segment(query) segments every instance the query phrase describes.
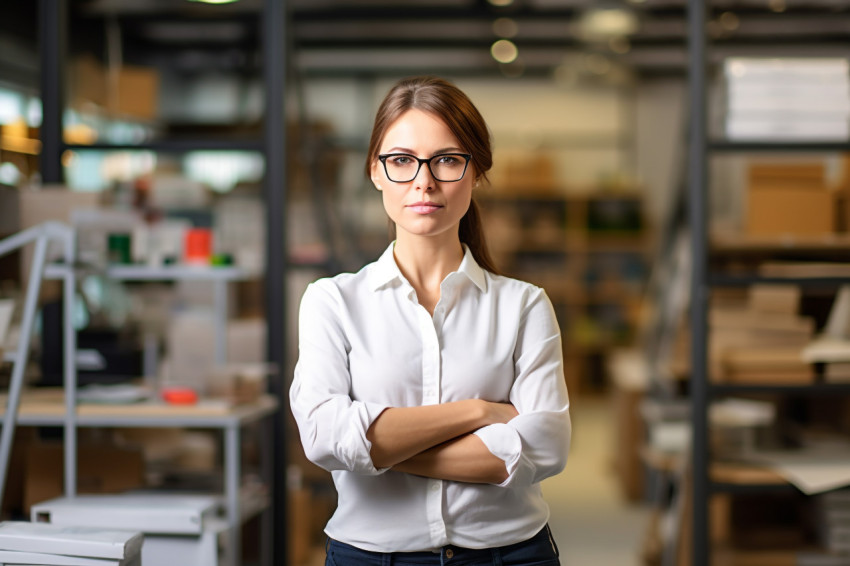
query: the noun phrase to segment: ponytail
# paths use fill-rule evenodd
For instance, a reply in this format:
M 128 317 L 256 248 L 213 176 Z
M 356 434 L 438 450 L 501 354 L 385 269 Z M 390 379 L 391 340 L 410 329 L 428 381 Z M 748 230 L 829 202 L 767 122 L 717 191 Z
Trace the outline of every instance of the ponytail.
M 500 274 L 489 252 L 484 233 L 480 210 L 475 200 L 473 199 L 466 214 L 461 218 L 459 229 L 459 233 L 460 241 L 468 246 L 474 258 L 480 267 L 494 274 Z

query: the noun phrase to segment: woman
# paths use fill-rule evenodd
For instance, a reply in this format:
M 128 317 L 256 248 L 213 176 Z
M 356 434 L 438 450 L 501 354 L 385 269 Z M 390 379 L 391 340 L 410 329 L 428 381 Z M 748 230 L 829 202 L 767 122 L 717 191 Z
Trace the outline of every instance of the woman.
M 300 314 L 300 354 L 289 396 L 307 458 L 333 473 L 339 504 L 328 525 L 328 565 L 411 564 L 558 564 L 557 549 L 547 526 L 549 514 L 538 482 L 563 470 L 569 445 L 570 426 L 559 330 L 551 305 L 542 288 L 498 275 L 488 255 L 473 194 L 492 165 L 489 131 L 481 115 L 463 92 L 442 79 L 425 77 L 402 80 L 391 89 L 377 111 L 366 169 L 395 228 L 395 240 L 378 260 L 354 274 L 343 274 L 312 283 L 303 296 Z

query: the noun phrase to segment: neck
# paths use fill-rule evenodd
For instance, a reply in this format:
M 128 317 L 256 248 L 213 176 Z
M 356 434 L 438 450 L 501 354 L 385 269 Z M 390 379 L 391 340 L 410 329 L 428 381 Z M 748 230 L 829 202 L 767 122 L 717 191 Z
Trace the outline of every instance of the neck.
M 433 307 L 439 299 L 439 289 L 441 283 L 449 273 L 456 271 L 462 261 L 464 253 L 460 240 L 456 234 L 446 238 L 428 238 L 414 237 L 400 233 L 397 238 L 394 248 L 394 258 L 402 273 L 415 289 L 421 302 L 427 309 L 429 304 Z

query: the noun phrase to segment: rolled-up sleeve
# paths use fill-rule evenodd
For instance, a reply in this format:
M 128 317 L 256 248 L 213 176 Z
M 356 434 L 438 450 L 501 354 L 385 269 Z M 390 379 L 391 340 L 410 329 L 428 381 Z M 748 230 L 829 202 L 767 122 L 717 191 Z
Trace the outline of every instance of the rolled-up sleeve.
M 290 390 L 290 405 L 297 424 L 302 444 L 307 458 L 327 471 L 345 470 L 366 475 L 377 475 L 387 470 L 374 468 L 370 455 L 371 445 L 366 436 L 369 427 L 387 407 L 381 404 L 353 401 L 350 396 L 351 380 L 348 364 L 349 345 L 345 335 L 342 317 L 343 305 L 336 288 L 328 280 L 320 280 L 308 287 L 302 298 L 299 316 L 299 356 Z
M 508 472 L 508 478 L 499 485 L 503 487 L 525 486 L 539 482 L 562 471 L 566 465 L 571 435 L 568 394 L 564 378 L 561 336 L 553 308 L 543 289 L 535 288 L 527 298 L 520 322 L 514 356 L 515 380 L 511 390 L 510 400 L 520 414 L 506 424 L 489 425 L 475 432 L 490 452 L 504 461 Z

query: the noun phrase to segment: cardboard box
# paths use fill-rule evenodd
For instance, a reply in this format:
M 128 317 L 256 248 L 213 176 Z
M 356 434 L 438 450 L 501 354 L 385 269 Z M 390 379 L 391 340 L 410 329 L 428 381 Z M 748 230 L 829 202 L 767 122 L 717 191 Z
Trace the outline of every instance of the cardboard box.
M 109 110 L 120 116 L 127 116 L 150 120 L 156 117 L 158 109 L 158 100 L 159 78 L 155 70 L 147 68 L 123 65 L 118 76 L 118 87 L 114 101 L 110 100 Z
M 644 397 L 644 393 L 640 390 L 617 387 L 614 391 L 613 399 L 617 436 L 617 447 L 615 458 L 615 463 L 622 493 L 628 501 L 640 501 L 644 495 L 645 478 L 643 462 L 640 455 L 646 433 L 643 421 L 640 415 L 639 408 Z
M 20 516 L 24 515 L 24 489 L 26 478 L 26 469 L 22 464 L 25 460 L 28 446 L 35 441 L 35 434 L 36 430 L 30 427 L 18 427 L 15 431 L 10 457 L 4 494 L 0 511 L 3 517 Z
M 144 461 L 142 451 L 137 449 L 121 448 L 105 445 L 80 445 L 78 449 L 78 492 L 83 493 L 115 493 L 144 487 Z M 23 495 L 24 512 L 29 514 L 31 506 L 64 495 L 64 449 L 61 443 L 34 442 L 27 447 L 25 459 L 25 472 Z
M 778 285 L 758 284 L 750 286 L 749 293 L 749 308 L 754 311 L 769 313 L 783 313 L 789 315 L 796 315 L 799 309 L 802 292 L 801 288 L 796 285 Z
M 818 236 L 831 234 L 836 231 L 836 200 L 834 194 L 824 188 L 814 189 L 808 187 L 786 186 L 764 186 L 756 185 L 749 188 L 747 205 L 746 226 L 747 233 L 754 236 Z
M 755 163 L 750 165 L 748 175 L 747 231 L 750 235 L 763 236 L 774 236 L 785 235 L 802 236 L 831 234 L 837 230 L 836 197 L 835 192 L 827 190 L 824 164 L 820 161 L 807 163 Z
M 749 186 L 767 187 L 784 186 L 788 185 L 800 188 L 808 188 L 819 189 L 825 187 L 825 167 L 823 162 L 813 162 L 811 163 L 754 163 L 749 166 Z
M 110 76 L 109 70 L 93 57 L 86 56 L 75 59 L 70 66 L 69 81 L 69 101 L 71 107 L 82 108 L 90 104 L 104 108 L 112 114 L 149 120 L 156 117 L 158 110 L 159 75 L 154 69 L 127 65 L 122 65 L 115 76 Z
M 70 225 L 72 212 L 78 209 L 89 209 L 98 207 L 100 193 L 88 193 L 74 192 L 62 185 L 49 185 L 39 190 L 20 191 L 18 216 L 20 231 L 48 221 L 57 221 Z M 31 263 L 34 252 L 34 246 L 27 246 L 21 250 L 21 287 L 26 288 L 29 277 Z M 41 299 L 58 297 L 61 289 L 61 282 L 55 281 L 42 281 Z M 62 250 L 60 245 L 54 244 L 49 247 L 47 261 L 56 260 L 62 257 Z
M 288 490 L 288 507 L 289 517 L 288 524 L 290 524 L 288 562 L 294 565 L 300 565 L 306 563 L 309 559 L 312 540 L 311 525 L 311 493 L 309 489 L 302 487 Z

